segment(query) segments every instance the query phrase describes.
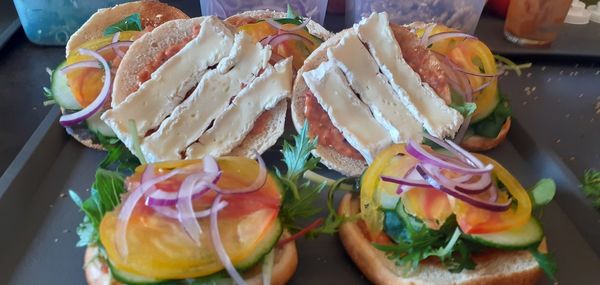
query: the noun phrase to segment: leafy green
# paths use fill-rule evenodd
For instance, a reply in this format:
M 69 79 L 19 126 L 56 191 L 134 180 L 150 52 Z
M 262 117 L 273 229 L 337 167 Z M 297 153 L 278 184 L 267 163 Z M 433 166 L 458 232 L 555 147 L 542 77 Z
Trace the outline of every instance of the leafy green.
M 475 134 L 485 137 L 489 138 L 493 138 L 497 137 L 502 128 L 502 127 L 506 120 L 512 113 L 507 100 L 502 94 L 499 94 L 500 100 L 496 107 L 491 114 L 482 120 L 471 125 L 469 128 L 473 130 Z
M 294 19 L 299 18 L 298 14 L 294 11 L 292 6 L 288 3 L 287 6 L 287 18 Z
M 312 217 L 323 210 L 313 205 L 320 196 L 320 193 L 327 188 L 327 181 L 317 184 L 312 183 L 308 180 L 303 179 L 305 172 L 314 170 L 319 162 L 319 158 L 312 156 L 311 151 L 315 149 L 317 144 L 317 138 L 311 139 L 308 136 L 308 123 L 305 121 L 304 125 L 299 134 L 295 136 L 293 145 L 286 140 L 283 145 L 283 161 L 286 166 L 286 171 L 284 175 L 278 168 L 275 171 L 277 179 L 281 184 L 283 189 L 283 198 L 282 205 L 279 216 L 282 223 L 285 227 L 295 232 L 303 229 L 299 224 L 299 220 Z M 321 233 L 326 233 L 330 234 L 335 232 L 344 219 L 336 214 L 333 204 L 333 194 L 339 189 L 342 184 L 350 179 L 343 178 L 330 185 L 328 195 L 330 198 L 328 202 L 329 215 L 321 226 L 311 231 L 311 236 Z
M 134 13 L 115 23 L 107 27 L 104 31 L 104 36 L 108 36 L 114 34 L 118 32 L 129 31 L 142 31 L 141 18 L 140 13 Z
M 477 107 L 476 103 L 470 102 L 465 102 L 463 97 L 460 95 L 452 91 L 451 96 L 451 102 L 449 106 L 453 108 L 459 112 L 464 117 L 466 117 L 472 115 L 475 111 Z
M 540 180 L 531 188 L 529 192 L 532 202 L 535 207 L 539 207 L 544 206 L 550 203 L 550 201 L 554 198 L 556 191 L 556 186 L 554 180 L 549 178 L 545 178 Z
M 472 246 L 465 240 L 461 239 L 461 232 L 457 225 L 453 217 L 448 218 L 445 224 L 438 230 L 432 230 L 427 227 L 420 221 L 406 212 L 401 202 L 399 202 L 395 211 L 386 211 L 384 217 L 384 230 L 388 236 L 394 240 L 396 244 L 388 245 L 374 244 L 374 247 L 385 252 L 388 258 L 394 261 L 397 266 L 403 268 L 405 273 L 409 272 L 416 269 L 421 261 L 432 256 L 437 257 L 448 270 L 452 272 L 459 272 L 465 269 L 472 269 L 476 266 L 471 257 L 471 252 L 476 250 L 477 246 Z
M 47 87 L 43 87 L 43 91 L 45 99 L 46 99 L 43 103 L 44 107 L 45 106 L 51 105 L 56 103 L 55 98 L 54 100 L 54 95 L 51 89 Z M 53 78 L 55 70 L 53 70 L 47 67 L 46 70 L 48 74 L 50 77 L 50 82 L 53 82 Z
M 593 206 L 598 210 L 600 210 L 600 171 L 595 169 L 587 169 L 583 177 L 581 186 L 584 193 L 590 200 Z
M 100 168 L 109 169 L 115 169 L 116 172 L 123 173 L 133 173 L 136 167 L 140 165 L 140 163 L 136 156 L 135 156 L 127 149 L 123 143 L 116 138 L 108 137 L 105 136 L 100 133 L 95 133 L 96 137 L 100 143 L 107 152 L 107 154 L 100 164 Z
M 104 215 L 118 206 L 121 200 L 121 194 L 125 193 L 124 178 L 120 173 L 100 168 L 96 171 L 95 180 L 90 190 L 90 197 L 84 201 L 75 192 L 70 190 L 69 194 L 74 203 L 85 213 L 83 222 L 78 226 L 77 231 L 80 239 L 76 246 L 80 247 L 98 243 L 98 228 Z
M 555 280 L 555 275 L 557 270 L 557 266 L 556 262 L 551 254 L 547 253 L 543 253 L 538 250 L 538 246 L 536 245 L 537 246 L 532 246 L 529 250 L 532 255 L 535 259 L 540 267 L 551 280 Z

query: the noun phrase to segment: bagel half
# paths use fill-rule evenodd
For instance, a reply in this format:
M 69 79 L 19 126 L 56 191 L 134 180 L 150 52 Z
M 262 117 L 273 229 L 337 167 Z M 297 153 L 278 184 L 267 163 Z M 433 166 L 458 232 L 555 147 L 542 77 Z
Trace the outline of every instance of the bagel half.
M 187 15 L 177 8 L 160 2 L 155 0 L 143 0 L 122 4 L 109 8 L 100 9 L 89 18 L 76 32 L 72 34 L 66 46 L 66 56 L 68 57 L 71 52 L 86 42 L 103 37 L 104 30 L 111 25 L 134 13 L 140 13 L 142 21 L 142 28 L 155 28 L 168 21 L 176 19 L 189 19 Z M 78 125 L 73 127 L 66 127 L 67 133 L 74 137 L 78 141 L 87 147 L 100 150 L 104 150 L 102 146 L 98 141 L 95 135 L 84 126 Z M 64 115 L 65 111 L 63 108 L 62 112 Z
M 425 48 L 417 44 L 418 41 L 415 35 L 410 32 L 410 30 L 402 26 L 391 23 L 390 24 L 395 37 L 402 49 L 408 52 L 416 53 L 421 56 L 405 57 L 408 64 L 422 77 L 423 81 L 431 85 L 434 89 L 446 102 L 449 98 L 450 90 L 442 70 L 440 69 L 438 60 Z M 306 106 L 306 94 L 310 91 L 302 76 L 303 73 L 317 68 L 322 62 L 327 61 L 327 49 L 338 44 L 341 39 L 348 33 L 355 33 L 353 29 L 349 28 L 334 35 L 325 42 L 310 55 L 305 62 L 304 66 L 299 70 L 294 83 L 291 104 L 291 112 L 293 121 L 295 128 L 299 131 L 302 127 L 306 118 L 305 112 Z M 354 176 L 359 175 L 365 170 L 367 165 L 364 160 L 350 157 L 342 154 L 329 145 L 318 144 L 317 148 L 313 151 L 313 155 L 320 157 L 323 164 L 329 168 L 337 171 L 347 176 Z M 429 74 L 425 77 L 421 74 Z
M 498 284 L 517 285 L 533 284 L 540 279 L 543 273 L 533 256 L 527 251 L 500 251 L 486 252 L 473 256 L 477 266 L 475 270 L 464 270 L 459 273 L 452 273 L 442 266 L 433 262 L 421 263 L 417 271 L 407 275 L 391 261 L 386 257 L 384 253 L 372 246 L 370 241 L 366 238 L 357 221 L 342 223 L 339 233 L 340 238 L 348 254 L 365 276 L 372 282 L 376 284 L 403 285 L 434 284 L 453 284 L 494 285 Z M 351 194 L 346 194 L 341 201 L 338 211 L 339 215 L 348 216 L 357 214 L 359 210 L 359 201 L 352 198 Z M 545 250 L 545 243 L 540 246 Z
M 125 98 L 137 90 L 139 86 L 138 74 L 161 53 L 170 47 L 183 41 L 191 36 L 194 28 L 201 25 L 205 17 L 198 18 L 174 20 L 162 25 L 138 39 L 131 45 L 128 52 L 124 57 L 115 77 L 112 98 L 112 107 L 116 106 L 125 100 Z M 275 144 L 278 138 L 283 135 L 287 108 L 287 100 L 282 100 L 274 108 L 264 111 L 256 120 L 253 128 L 246 136 L 242 142 L 231 151 L 228 155 L 251 156 L 254 150 L 262 153 Z M 233 34 L 237 31 L 236 27 L 224 21 Z
M 298 262 L 297 249 L 294 241 L 290 241 L 282 247 L 275 246 L 272 250 L 275 250 L 275 256 L 272 271 L 271 284 L 276 285 L 281 285 L 286 284 L 293 275 L 296 270 Z M 99 257 L 98 247 L 94 246 L 89 246 L 86 250 L 84 258 L 84 267 L 87 284 L 92 285 L 122 285 L 111 277 L 108 266 L 104 260 Z M 261 263 L 256 265 L 242 275 L 249 285 L 258 285 L 262 284 L 262 276 Z M 284 233 L 282 239 L 289 236 L 289 234 Z

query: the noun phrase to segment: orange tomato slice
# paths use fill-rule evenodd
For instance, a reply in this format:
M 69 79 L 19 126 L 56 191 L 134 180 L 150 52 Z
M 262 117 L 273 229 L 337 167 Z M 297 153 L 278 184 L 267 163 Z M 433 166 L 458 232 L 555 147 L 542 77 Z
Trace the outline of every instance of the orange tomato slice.
M 272 48 L 273 52 L 283 57 L 288 57 L 293 56 L 293 68 L 297 70 L 302 67 L 303 63 L 310 53 L 320 45 L 321 41 L 313 36 L 307 31 L 302 29 L 291 32 L 304 37 L 310 40 L 311 44 L 304 41 L 292 40 L 284 42 Z M 246 32 L 253 37 L 256 41 L 260 41 L 266 38 L 277 34 L 278 30 L 265 21 L 243 25 L 239 29 Z M 293 28 L 298 26 L 292 24 L 282 24 L 283 28 Z
M 126 272 L 159 279 L 178 279 L 209 275 L 223 269 L 211 242 L 209 218 L 197 219 L 203 232 L 199 238 L 201 242 L 199 246 L 190 238 L 177 220 L 166 218 L 145 205 L 141 200 L 133 212 L 127 227 L 127 236 L 128 255 L 124 257 L 120 255 L 116 247 L 115 240 L 119 208 L 105 215 L 100 226 L 100 239 L 113 266 Z M 281 202 L 281 195 L 276 181 L 269 174 L 265 185 L 256 192 L 236 195 L 226 195 L 222 198 L 229 205 L 218 213 L 220 235 L 227 253 L 234 265 L 248 257 L 275 225 Z M 217 160 L 223 173 L 218 184 L 221 188 L 228 189 L 249 185 L 257 177 L 258 167 L 256 162 L 247 158 L 233 157 L 225 157 Z M 199 211 L 209 208 L 216 194 L 211 193 L 194 200 L 194 210 Z M 198 161 L 160 163 L 155 165 L 158 171 L 167 172 L 174 168 L 199 163 Z M 144 168 L 142 165 L 127 182 L 134 186 Z M 175 176 L 171 185 L 173 190 L 178 188 L 182 178 Z
M 84 108 L 93 102 L 99 93 L 104 83 L 104 70 L 95 68 L 81 68 L 70 71 L 66 75 L 73 94 L 78 103 Z M 93 50 L 97 50 L 111 43 L 113 35 L 89 41 L 78 47 Z M 108 62 L 114 75 L 119 65 L 121 60 L 116 54 L 113 49 L 108 49 L 100 53 Z M 93 60 L 93 57 L 81 55 L 78 51 L 73 51 L 67 59 L 67 65 L 73 64 L 82 61 L 89 60 Z M 122 41 L 135 39 L 140 33 L 135 31 L 120 32 L 119 39 Z M 126 48 L 120 49 L 125 52 Z

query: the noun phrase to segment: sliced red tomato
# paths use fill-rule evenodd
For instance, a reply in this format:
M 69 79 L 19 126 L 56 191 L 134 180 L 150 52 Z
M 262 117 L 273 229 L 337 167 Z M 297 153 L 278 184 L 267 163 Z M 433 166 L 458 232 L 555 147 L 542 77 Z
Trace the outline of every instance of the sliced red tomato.
M 103 85 L 104 79 L 104 70 L 95 68 L 81 68 L 70 71 L 66 74 L 69 84 L 75 98 L 82 107 L 85 107 L 92 103 L 99 93 Z M 112 35 L 89 41 L 77 48 L 84 48 L 92 50 L 97 50 L 111 43 L 113 37 Z M 109 63 L 114 74 L 120 63 L 121 58 L 117 56 L 113 49 L 106 49 L 100 53 Z M 93 60 L 93 57 L 81 55 L 78 51 L 73 51 L 67 59 L 67 65 L 87 60 Z M 131 40 L 135 39 L 140 33 L 135 31 L 120 32 L 119 41 Z M 121 48 L 122 52 L 126 52 L 127 48 Z
M 273 52 L 283 57 L 293 56 L 293 68 L 297 70 L 302 67 L 303 63 L 310 53 L 320 45 L 321 41 L 304 29 L 302 29 L 291 32 L 310 40 L 311 44 L 305 41 L 299 40 L 291 40 L 282 43 L 272 48 Z M 239 29 L 248 32 L 256 41 L 260 41 L 270 36 L 278 35 L 278 31 L 275 27 L 264 21 L 255 23 L 247 24 L 240 27 Z M 282 28 L 292 28 L 297 27 L 297 25 L 291 24 L 282 24 Z
M 456 199 L 454 202 L 453 210 L 456 215 L 457 221 L 462 230 L 466 233 L 473 234 L 499 232 L 519 227 L 527 223 L 531 215 L 532 207 L 529 195 L 517 179 L 500 164 L 487 156 L 475 154 L 484 164 L 492 164 L 494 167 L 492 174 L 503 183 L 513 200 L 514 206 L 503 212 L 494 212 L 475 207 L 469 204 Z M 501 192 L 499 199 L 499 203 L 508 200 L 508 193 Z
M 102 221 L 100 228 L 100 239 L 112 264 L 123 271 L 160 279 L 178 279 L 205 276 L 220 271 L 223 267 L 216 254 L 211 242 L 209 218 L 197 219 L 203 232 L 199 238 L 201 242 L 199 247 L 188 236 L 178 221 L 164 217 L 145 205 L 140 200 L 133 213 L 127 226 L 127 236 L 128 256 L 122 257 L 118 252 L 115 243 L 115 233 L 120 207 L 107 214 Z M 264 186 L 256 192 L 239 195 L 224 195 L 223 200 L 228 202 L 228 206 L 219 212 L 219 229 L 224 246 L 234 265 L 250 255 L 266 234 L 275 224 L 281 202 L 281 195 L 276 181 L 269 175 Z M 218 160 L 222 173 L 218 185 L 224 189 L 233 189 L 251 184 L 258 174 L 258 166 L 256 162 L 247 158 L 233 157 L 225 157 Z M 184 167 L 201 161 L 192 161 L 160 163 L 155 165 L 159 172 L 167 172 L 174 168 Z M 198 211 L 208 209 L 216 194 L 210 193 L 194 201 L 194 209 Z M 178 188 L 182 178 L 175 176 L 170 183 L 162 184 L 170 190 Z M 140 167 L 133 176 L 128 179 L 128 184 L 134 186 L 144 168 Z
M 403 194 L 401 200 L 407 212 L 412 215 L 418 218 L 425 223 L 427 227 L 437 230 L 441 227 L 449 216 L 452 215 L 452 209 L 449 202 L 448 197 L 446 194 L 435 189 L 429 188 L 416 188 L 411 189 Z

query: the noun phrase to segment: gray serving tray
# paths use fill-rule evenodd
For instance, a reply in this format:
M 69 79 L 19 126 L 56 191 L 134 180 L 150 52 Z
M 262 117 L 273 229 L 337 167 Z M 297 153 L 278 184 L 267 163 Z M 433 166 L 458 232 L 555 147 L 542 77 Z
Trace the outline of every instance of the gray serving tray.
M 59 111 L 55 106 L 49 113 L 5 174 L 0 179 L 0 227 L 3 232 L 0 237 L 0 284 L 85 284 L 82 267 L 84 249 L 74 247 L 78 239 L 75 230 L 83 216 L 68 197 L 67 192 L 71 188 L 85 197 L 89 196 L 86 192 L 92 182 L 97 164 L 104 156 L 103 152 L 87 149 L 68 137 L 57 122 Z M 525 186 L 533 185 L 540 177 L 554 177 L 559 186 L 557 199 L 545 209 L 542 220 L 548 239 L 550 250 L 556 257 L 559 268 L 557 279 L 562 284 L 596 284 L 600 278 L 600 265 L 597 230 L 581 231 L 565 213 L 562 208 L 589 208 L 577 190 L 577 181 L 553 154 L 538 148 L 516 120 L 507 142 L 489 154 L 510 169 Z M 311 240 L 302 239 L 298 242 L 299 256 L 299 267 L 290 284 L 369 284 L 348 257 L 336 236 L 323 236 Z M 577 218 L 582 225 L 599 219 L 596 212 L 583 211 Z M 278 164 L 280 159 L 279 144 L 265 154 L 265 158 L 272 164 Z M 323 170 L 326 175 L 335 176 L 333 172 Z M 541 284 L 553 284 L 547 280 L 543 280 Z

